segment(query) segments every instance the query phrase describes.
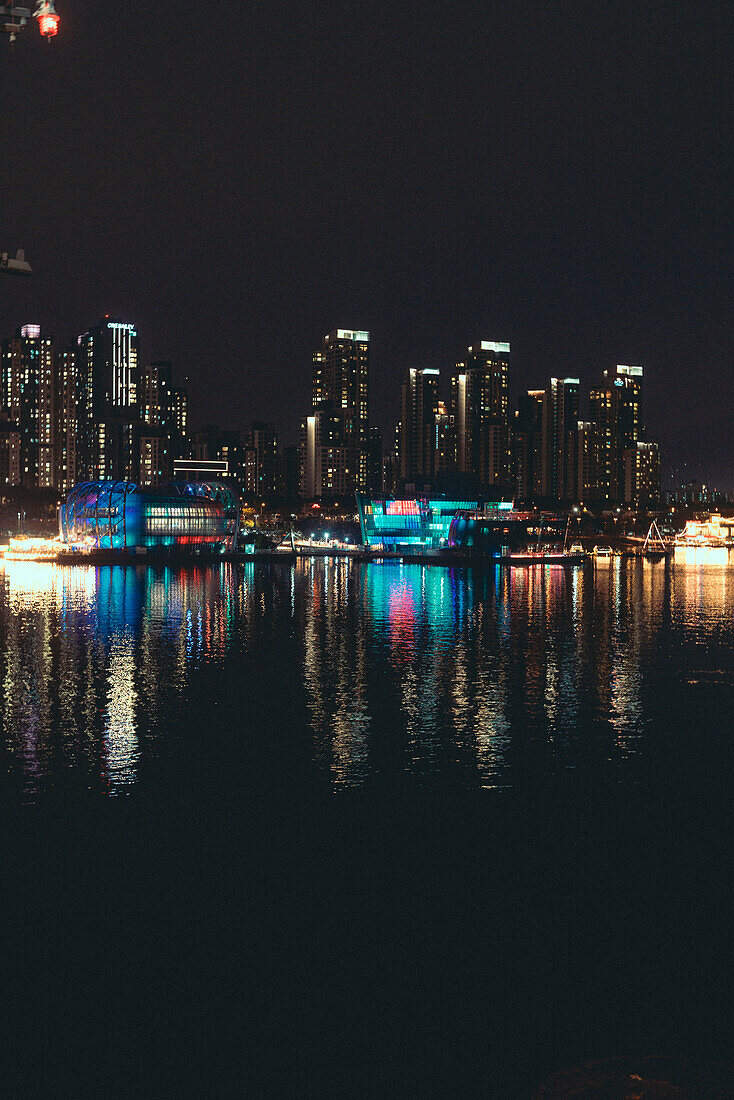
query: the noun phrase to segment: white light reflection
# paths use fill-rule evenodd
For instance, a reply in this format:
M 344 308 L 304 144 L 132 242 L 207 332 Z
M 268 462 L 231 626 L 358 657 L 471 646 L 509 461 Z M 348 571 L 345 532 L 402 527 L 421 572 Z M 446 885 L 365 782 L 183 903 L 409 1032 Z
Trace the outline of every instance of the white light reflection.
M 94 603 L 96 595 L 96 569 L 91 566 L 60 566 L 54 563 L 45 562 L 5 561 L 4 570 L 7 583 L 9 609 L 14 614 L 39 606 L 39 599 L 52 595 L 57 609 L 88 607 Z
M 134 683 L 135 663 L 134 641 L 130 635 L 121 635 L 112 639 L 110 646 L 107 697 L 104 734 L 104 751 L 109 793 L 118 793 L 127 786 L 135 782 L 139 755 L 135 709 L 137 694 Z

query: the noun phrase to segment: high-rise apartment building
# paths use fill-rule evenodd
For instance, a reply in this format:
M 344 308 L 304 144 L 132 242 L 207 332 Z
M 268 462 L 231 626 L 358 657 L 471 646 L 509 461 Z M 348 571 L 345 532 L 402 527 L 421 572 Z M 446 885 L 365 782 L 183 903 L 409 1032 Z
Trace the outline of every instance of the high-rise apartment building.
M 55 388 L 56 409 L 55 474 L 55 487 L 66 496 L 78 481 L 79 432 L 80 428 L 78 410 L 80 398 L 80 390 L 76 349 L 73 345 L 56 353 Z
M 430 479 L 434 476 L 436 465 L 435 440 L 435 427 L 439 404 L 438 389 L 439 371 L 431 368 L 417 369 L 411 368 L 402 385 L 401 418 L 401 428 L 402 434 L 400 450 L 401 462 L 401 479 L 405 482 L 414 483 Z
M 18 422 L 12 419 L 10 414 L 13 353 L 12 340 L 3 340 L 0 344 L 0 485 L 9 487 L 20 485 L 21 437 Z
M 391 433 L 389 444 L 385 449 L 383 457 L 383 492 L 388 496 L 395 496 L 399 494 L 400 487 L 401 451 L 402 425 L 399 420 Z
M 590 390 L 590 417 L 595 425 L 595 475 L 594 498 L 597 503 L 616 503 L 624 501 L 625 485 L 624 451 L 636 446 L 642 434 L 640 411 L 643 369 L 637 366 L 617 365 L 613 371 L 603 371 L 600 385 Z
M 247 492 L 247 446 L 242 440 L 240 430 L 223 430 L 217 425 L 209 425 L 191 435 L 188 445 L 189 459 L 176 461 L 176 467 L 181 473 L 196 480 L 222 481 L 239 494 Z
M 452 381 L 452 409 L 455 420 L 457 444 L 457 467 L 460 472 L 474 475 L 486 486 L 507 487 L 510 480 L 510 443 L 508 413 L 510 343 L 482 341 L 468 348 L 466 360 L 457 364 Z
M 140 404 L 140 483 L 145 486 L 168 481 L 172 478 L 174 461 L 184 456 L 187 450 L 186 421 L 187 395 L 185 389 L 174 386 L 172 364 L 167 361 L 158 361 L 143 366 L 140 370 L 139 394 Z
M 333 498 L 348 495 L 350 486 L 354 484 L 354 454 L 345 439 L 345 419 L 337 413 L 322 409 L 305 418 L 301 426 L 302 471 L 301 475 L 302 495 L 306 498 Z
M 576 482 L 574 495 L 571 499 L 580 503 L 590 502 L 593 498 L 595 479 L 595 425 L 590 421 L 579 420 L 576 427 L 575 440 L 575 476 Z
M 55 480 L 55 412 L 54 355 L 52 338 L 41 334 L 40 325 L 26 324 L 20 328 L 12 339 L 3 341 L 0 357 L 2 403 L 9 421 L 17 426 L 19 453 L 17 457 L 18 483 L 27 488 L 52 488 Z M 11 467 L 15 469 L 15 461 L 10 459 Z
M 456 436 L 454 418 L 448 411 L 444 401 L 439 400 L 437 410 L 434 417 L 433 432 L 433 444 L 435 475 L 444 475 L 455 472 L 456 466 Z
M 555 500 L 568 503 L 577 499 L 577 462 L 578 454 L 576 434 L 579 417 L 579 389 L 580 383 L 578 378 L 550 379 L 550 418 L 549 419 L 550 437 L 547 445 L 548 477 L 548 493 Z
M 174 422 L 177 434 L 183 446 L 188 438 L 188 392 L 186 387 L 174 387 L 173 394 L 174 418 Z
M 312 413 L 302 421 L 301 460 L 301 476 L 302 494 L 307 497 L 336 497 L 349 496 L 357 489 L 366 490 L 368 479 L 369 333 L 365 331 L 337 329 L 325 336 L 322 346 L 313 356 Z
M 80 336 L 77 343 L 77 361 L 81 390 L 80 410 L 82 425 L 83 453 L 83 474 L 91 480 L 137 480 L 139 475 L 139 428 L 140 412 L 138 335 L 134 324 L 106 318 L 101 323 Z
M 158 361 L 143 366 L 140 370 L 139 395 L 140 417 L 147 424 L 160 428 L 170 433 L 174 428 L 174 411 L 172 365 L 169 361 Z
M 0 487 L 11 487 L 20 485 L 20 462 L 21 442 L 17 424 L 10 420 L 6 410 L 2 409 L 0 413 Z
M 381 430 L 378 426 L 370 425 L 368 435 L 368 493 L 373 494 L 380 494 L 383 489 L 383 439 Z
M 625 449 L 624 454 L 625 485 L 624 502 L 635 508 L 648 508 L 656 506 L 660 499 L 660 457 L 658 443 L 638 442 L 635 446 Z
M 514 424 L 513 447 L 514 489 L 517 499 L 527 502 L 540 499 L 547 496 L 547 450 L 548 434 L 547 430 L 548 410 L 547 394 L 545 390 L 535 390 L 519 395 Z
M 242 488 L 245 496 L 252 502 L 258 497 L 258 457 L 256 448 L 251 444 L 245 444 L 243 452 L 243 467 L 244 479 Z
M 254 455 L 254 485 L 251 474 L 248 474 L 248 491 L 266 500 L 282 493 L 282 481 L 278 450 L 278 435 L 273 423 L 258 421 L 252 421 L 248 444 L 249 449 Z

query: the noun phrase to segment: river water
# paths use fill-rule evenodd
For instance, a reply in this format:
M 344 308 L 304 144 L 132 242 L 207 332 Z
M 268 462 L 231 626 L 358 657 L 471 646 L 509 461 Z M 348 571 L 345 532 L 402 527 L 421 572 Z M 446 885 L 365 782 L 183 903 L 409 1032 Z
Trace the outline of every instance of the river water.
M 672 562 L 615 561 L 574 570 L 552 567 L 473 570 L 393 563 L 354 563 L 345 559 L 177 568 L 57 566 L 50 564 L 5 563 L 0 608 L 1 745 L 6 800 L 33 804 L 51 793 L 72 799 L 84 791 L 118 798 L 134 791 L 171 798 L 180 786 L 195 792 L 198 775 L 228 791 L 282 783 L 310 789 L 545 789 L 562 780 L 640 784 L 718 774 L 731 765 L 730 728 L 734 704 L 734 558 L 729 551 L 678 551 Z
M 731 1049 L 731 791 L 734 778 L 734 561 L 728 552 L 678 552 L 672 562 L 617 561 L 573 570 L 551 567 L 473 570 L 341 559 L 197 567 L 77 567 L 5 563 L 0 600 L 0 876 L 17 915 L 3 930 L 6 1063 L 21 1075 L 17 1094 L 96 1095 L 113 1081 L 119 1095 L 400 1096 L 458 1095 L 523 1100 L 552 1071 L 597 1058 L 652 1054 L 701 1060 L 729 1058 Z

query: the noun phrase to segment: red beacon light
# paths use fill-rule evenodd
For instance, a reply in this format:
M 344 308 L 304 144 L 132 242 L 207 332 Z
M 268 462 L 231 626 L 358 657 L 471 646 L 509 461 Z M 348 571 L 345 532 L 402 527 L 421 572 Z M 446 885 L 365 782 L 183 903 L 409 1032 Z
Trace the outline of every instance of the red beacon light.
M 38 6 L 34 16 L 38 19 L 39 29 L 42 36 L 48 39 L 54 36 L 58 33 L 58 26 L 60 19 L 59 15 L 55 12 L 53 0 L 39 0 Z

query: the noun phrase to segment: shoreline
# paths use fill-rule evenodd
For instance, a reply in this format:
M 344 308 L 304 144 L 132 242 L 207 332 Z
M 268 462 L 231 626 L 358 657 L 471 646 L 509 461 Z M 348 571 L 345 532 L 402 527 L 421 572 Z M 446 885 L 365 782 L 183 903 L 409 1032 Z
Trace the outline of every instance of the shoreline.
M 510 554 L 484 555 L 443 549 L 429 550 L 382 550 L 359 547 L 316 547 L 291 550 L 263 549 L 248 551 L 236 551 L 215 555 L 181 552 L 97 550 L 81 553 L 63 553 L 54 557 L 40 556 L 4 556 L 3 561 L 13 563 L 67 565 L 191 565 L 208 566 L 226 562 L 291 562 L 302 558 L 347 559 L 363 562 L 389 561 L 410 564 L 443 565 L 449 567 L 485 568 L 499 566 L 522 567 L 547 566 L 577 567 L 601 561 L 605 563 L 618 559 L 668 560 L 673 557 L 676 547 L 643 552 L 640 547 L 613 550 L 612 554 L 597 558 L 593 550 L 539 553 L 518 551 Z

